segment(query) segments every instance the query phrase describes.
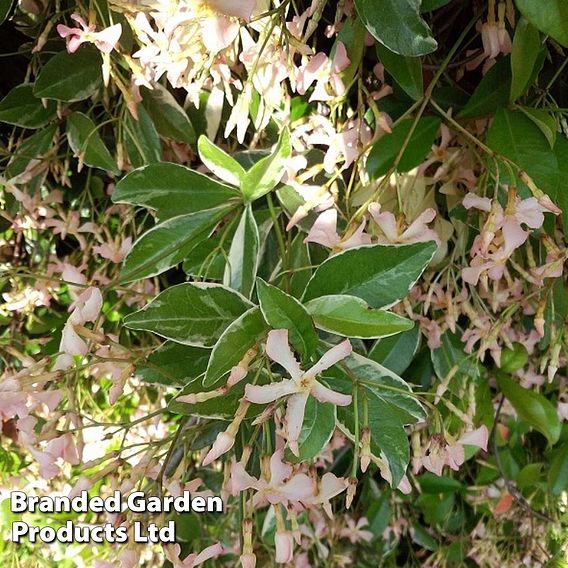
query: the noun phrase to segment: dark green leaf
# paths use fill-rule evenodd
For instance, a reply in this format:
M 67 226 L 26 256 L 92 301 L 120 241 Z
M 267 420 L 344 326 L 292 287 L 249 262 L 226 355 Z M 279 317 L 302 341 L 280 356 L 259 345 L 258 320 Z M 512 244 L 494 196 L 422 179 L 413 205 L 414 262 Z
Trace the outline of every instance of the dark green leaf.
M 84 100 L 97 92 L 102 85 L 102 78 L 101 71 L 102 59 L 99 51 L 89 47 L 83 47 L 75 53 L 71 54 L 64 51 L 57 54 L 49 60 L 41 70 L 34 86 L 34 93 L 35 97 L 60 100 L 70 102 Z
M 512 45 L 511 62 L 512 77 L 510 97 L 510 101 L 513 102 L 523 95 L 528 87 L 533 75 L 533 71 L 537 62 L 542 46 L 539 31 L 525 19 L 521 18 L 516 27 Z
M 427 54 L 436 50 L 437 43 L 432 36 L 430 29 L 420 15 L 420 0 L 354 0 L 359 15 L 372 35 L 381 43 L 397 54 L 408 56 L 418 56 Z
M 246 353 L 264 337 L 267 331 L 267 327 L 259 307 L 255 306 L 234 321 L 223 333 L 213 349 L 203 384 L 206 387 L 214 385 L 227 373 L 242 360 Z
M 550 467 L 548 473 L 548 481 L 551 492 L 555 495 L 559 495 L 568 488 L 568 443 L 564 443 L 555 453 L 550 463 Z
M 40 99 L 36 98 L 33 93 L 33 84 L 26 83 L 19 85 L 11 90 L 0 102 L 0 122 L 6 123 L 30 129 L 35 129 L 45 126 L 56 114 L 56 103 L 50 100 L 46 101 L 46 106 L 43 105 Z
M 440 476 L 427 472 L 418 477 L 421 489 L 424 493 L 435 494 L 460 492 L 465 489 L 464 485 L 459 481 L 444 475 Z
M 370 176 L 376 178 L 384 175 L 395 165 L 395 161 L 405 142 L 414 123 L 414 119 L 404 119 L 395 126 L 390 134 L 384 134 L 374 145 L 367 160 L 367 169 Z M 409 171 L 420 164 L 430 152 L 437 135 L 440 124 L 440 119 L 433 117 L 424 117 L 419 120 L 402 154 L 395 171 L 404 172 Z
M 13 8 L 16 4 L 16 0 L 0 0 L 0 25 L 9 17 L 11 13 Z
M 457 366 L 459 370 L 457 377 L 466 374 L 475 379 L 479 377 L 479 366 L 475 357 L 464 352 L 463 345 L 459 338 L 454 334 L 447 330 L 441 337 L 441 347 L 431 350 L 431 357 L 433 366 L 437 376 L 441 380 L 447 377 L 451 370 Z
M 561 431 L 561 425 L 554 405 L 542 395 L 531 390 L 527 390 L 511 379 L 503 375 L 499 375 L 497 378 L 498 385 L 505 396 L 515 409 L 519 417 L 544 435 L 552 446 L 558 441 Z
M 193 144 L 196 140 L 196 135 L 192 125 L 187 114 L 167 89 L 158 83 L 155 83 L 152 90 L 141 86 L 142 102 L 144 107 L 152 119 L 157 130 L 164 137 L 189 144 Z
M 419 57 L 407 57 L 396 54 L 378 42 L 377 47 L 377 53 L 381 62 L 389 73 L 406 93 L 414 100 L 419 100 L 423 95 L 423 84 L 422 63 Z
M 368 354 L 369 358 L 377 362 L 400 376 L 410 365 L 420 345 L 421 334 L 419 326 L 415 326 L 413 329 L 397 335 L 378 340 L 371 349 Z
M 209 348 L 215 345 L 227 328 L 246 311 L 251 308 L 251 304 L 243 297 L 234 291 L 217 284 L 195 283 L 184 283 L 166 289 L 141 310 L 127 316 L 124 321 L 125 326 L 132 329 L 149 331 L 181 344 Z
M 558 126 L 554 117 L 549 114 L 546 110 L 526 107 L 519 107 L 519 110 L 529 118 L 539 128 L 546 138 L 551 148 L 555 147 Z
M 7 166 L 5 173 L 7 179 L 15 177 L 23 173 L 31 162 L 44 156 L 50 149 L 57 131 L 57 126 L 56 124 L 36 132 L 19 145 Z
M 123 123 L 124 131 L 124 142 L 132 165 L 136 168 L 161 161 L 161 146 L 158 134 L 151 118 L 143 107 L 139 104 L 138 109 L 138 121 L 128 113 Z
M 279 289 L 266 283 L 261 279 L 257 279 L 257 292 L 262 313 L 268 325 L 275 329 L 287 329 L 290 343 L 301 356 L 303 360 L 309 359 L 314 353 L 317 347 L 318 338 L 311 319 L 306 309 L 298 300 Z
M 121 282 L 129 282 L 157 275 L 171 268 L 185 259 L 192 249 L 211 234 L 221 219 L 230 211 L 231 207 L 220 207 L 173 217 L 152 228 L 138 239 L 124 261 L 121 273 Z
M 116 162 L 105 145 L 93 121 L 85 115 L 79 112 L 75 112 L 67 117 L 67 137 L 69 144 L 75 155 L 79 158 L 80 162 L 89 166 L 112 172 L 116 174 L 120 173 Z
M 422 0 L 421 7 L 421 12 L 430 12 L 440 8 L 450 3 L 453 0 Z
M 517 7 L 521 13 L 531 24 L 544 33 L 549 35 L 563 46 L 568 47 L 568 3 L 564 0 L 547 0 L 545 4 L 540 0 L 515 0 Z
M 344 294 L 358 297 L 366 301 L 371 307 L 380 308 L 390 306 L 405 297 L 411 287 L 420 276 L 436 251 L 436 243 L 428 242 L 397 246 L 386 246 L 382 245 L 366 246 L 348 250 L 331 257 L 319 266 L 309 283 L 303 301 L 308 301 L 322 296 Z
M 415 325 L 411 321 L 391 312 L 383 310 L 377 310 L 370 308 L 364 300 L 353 296 L 341 295 L 330 295 L 314 299 L 307 303 L 306 307 L 312 316 L 317 327 L 325 331 L 348 337 L 366 339 L 390 336 L 410 329 Z

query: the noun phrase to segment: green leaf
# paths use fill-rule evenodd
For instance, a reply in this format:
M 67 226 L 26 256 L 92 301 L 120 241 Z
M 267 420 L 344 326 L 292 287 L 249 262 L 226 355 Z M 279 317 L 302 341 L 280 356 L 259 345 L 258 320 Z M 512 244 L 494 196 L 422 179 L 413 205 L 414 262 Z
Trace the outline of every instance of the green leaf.
M 161 158 L 161 146 L 159 136 L 152 120 L 142 105 L 138 105 L 138 120 L 134 119 L 130 113 L 127 113 L 123 122 L 124 132 L 124 142 L 132 165 L 136 168 L 156 162 L 160 162 Z
M 69 144 L 75 155 L 79 158 L 80 162 L 92 167 L 98 168 L 118 174 L 120 173 L 116 162 L 105 145 L 99 134 L 94 122 L 84 114 L 79 112 L 75 112 L 67 117 L 67 137 Z
M 200 158 L 204 165 L 219 178 L 239 188 L 245 175 L 245 170 L 236 160 L 220 148 L 211 142 L 206 136 L 202 135 L 198 141 L 198 149 Z
M 453 0 L 422 0 L 421 7 L 421 12 L 430 12 L 440 8 L 450 3 Z
M 330 59 L 334 59 L 340 41 L 346 49 L 349 61 L 349 65 L 339 73 L 344 85 L 349 86 L 352 82 L 360 66 L 365 50 L 365 38 L 367 34 L 367 30 L 360 18 L 356 17 L 344 20 L 335 41 L 330 54 Z M 305 100 L 303 104 L 309 104 Z M 291 118 L 291 122 L 294 122 L 294 118 Z M 301 118 L 302 115 L 297 118 Z
M 268 284 L 258 277 L 257 282 L 257 292 L 261 310 L 267 324 L 275 329 L 287 329 L 290 343 L 301 356 L 304 361 L 308 360 L 315 352 L 318 341 L 318 337 L 314 329 L 311 317 L 304 306 L 295 298 L 287 294 L 278 288 Z
M 549 114 L 546 110 L 526 107 L 519 107 L 519 110 L 529 118 L 539 128 L 546 138 L 549 143 L 551 150 L 555 146 L 557 134 L 557 129 L 558 127 L 555 118 Z
M 206 388 L 215 384 L 227 373 L 242 360 L 246 353 L 264 337 L 267 331 L 267 327 L 259 307 L 255 306 L 246 312 L 231 324 L 222 334 L 213 349 L 210 360 L 203 383 Z
M 304 236 L 300 231 L 293 240 L 290 246 L 289 261 L 289 269 L 292 273 L 288 276 L 289 280 L 289 291 L 291 295 L 297 298 L 301 298 L 312 275 L 311 263 L 309 247 L 304 241 Z M 287 279 L 287 275 L 282 275 L 281 280 L 285 285 Z
M 543 395 L 524 388 L 514 381 L 501 374 L 496 377 L 499 386 L 502 392 L 512 405 L 521 419 L 540 432 L 546 437 L 550 445 L 554 445 L 559 439 L 561 432 L 561 424 L 557 415 L 555 406 L 547 399 Z
M 33 84 L 26 83 L 17 86 L 10 91 L 0 102 L 0 121 L 9 124 L 19 126 L 23 128 L 34 129 L 40 128 L 44 126 L 56 116 L 56 102 L 49 100 L 45 107 L 40 100 L 33 95 Z
M 122 267 L 120 281 L 124 283 L 155 276 L 171 268 L 184 260 L 194 247 L 211 234 L 219 222 L 231 209 L 230 207 L 220 207 L 173 217 L 154 227 L 141 236 L 135 243 L 133 247 L 125 259 Z
M 513 161 L 533 179 L 538 186 L 554 200 L 565 192 L 558 191 L 565 180 L 559 169 L 559 160 L 551 149 L 548 141 L 541 130 L 532 120 L 522 113 L 499 109 L 492 124 L 487 133 L 487 145 L 494 151 Z M 560 143 L 561 137 L 557 137 Z
M 373 146 L 367 160 L 367 170 L 371 178 L 375 178 L 385 175 L 393 165 L 408 136 L 414 123 L 414 119 L 404 119 L 395 126 L 390 134 L 384 134 Z M 424 117 L 419 120 L 403 153 L 396 168 L 397 172 L 407 172 L 420 164 L 429 153 L 436 138 L 441 121 L 434 117 Z
M 124 320 L 124 325 L 131 329 L 150 331 L 163 337 L 185 345 L 209 348 L 215 345 L 223 333 L 234 321 L 251 308 L 251 304 L 243 297 L 234 291 L 217 284 L 197 283 L 184 283 L 166 289 L 141 310 L 127 316 Z
M 440 380 L 443 380 L 456 365 L 460 371 L 457 374 L 458 377 L 466 374 L 475 379 L 479 377 L 479 367 L 475 357 L 464 352 L 463 345 L 457 335 L 453 334 L 448 330 L 441 336 L 441 347 L 430 351 L 433 366 L 436 374 Z
M 334 405 L 317 401 L 314 397 L 310 396 L 307 400 L 305 410 L 303 425 L 298 442 L 299 448 L 299 456 L 297 457 L 287 448 L 285 454 L 286 461 L 293 463 L 298 463 L 315 458 L 328 443 L 333 435 L 336 425 L 336 408 Z
M 137 366 L 135 375 L 146 382 L 171 386 L 184 385 L 191 381 L 196 379 L 205 372 L 211 353 L 210 349 L 199 347 L 184 345 L 171 341 L 167 341 L 150 355 L 147 361 Z
M 550 36 L 563 46 L 568 47 L 568 3 L 564 0 L 547 0 L 545 4 L 539 0 L 515 0 L 517 7 L 521 13 L 531 24 L 544 33 Z
M 164 137 L 189 144 L 193 144 L 196 140 L 196 135 L 192 125 L 187 114 L 167 89 L 158 83 L 155 83 L 152 90 L 141 86 L 142 104 L 152 119 L 157 130 Z
M 0 25 L 6 21 L 10 15 L 14 6 L 16 5 L 16 0 L 0 0 Z
M 548 475 L 548 484 L 553 495 L 559 495 L 568 488 L 568 443 L 565 443 L 555 452 L 550 464 Z
M 388 307 L 405 297 L 431 260 L 436 250 L 435 242 L 427 242 L 396 246 L 374 245 L 347 250 L 329 258 L 319 266 L 309 283 L 304 296 L 304 302 L 326 295 L 349 295 L 358 297 L 364 300 L 372 307 L 379 308 Z
M 422 492 L 430 494 L 452 493 L 464 491 L 465 487 L 460 481 L 444 475 L 440 476 L 427 472 L 418 477 Z
M 438 543 L 427 530 L 427 529 L 415 521 L 412 524 L 412 541 L 423 549 L 431 551 L 436 551 L 439 547 Z
M 420 345 L 421 335 L 419 326 L 415 326 L 413 329 L 397 335 L 381 339 L 376 342 L 368 353 L 368 357 L 384 366 L 398 375 L 401 375 L 410 365 Z
M 44 156 L 50 149 L 57 131 L 57 125 L 53 125 L 47 128 L 43 129 L 36 132 L 20 144 L 17 148 L 6 168 L 5 173 L 6 178 L 10 179 L 23 173 L 31 162 Z
M 223 280 L 224 284 L 240 292 L 249 299 L 253 289 L 258 268 L 259 260 L 260 243 L 258 227 L 254 218 L 250 205 L 247 205 L 243 212 L 232 241 L 226 266 Z
M 80 101 L 90 97 L 98 91 L 102 85 L 102 77 L 101 73 L 102 59 L 99 51 L 89 47 L 83 47 L 74 54 L 70 54 L 66 51 L 60 52 L 50 59 L 41 70 L 34 85 L 34 96 L 41 98 L 54 99 L 69 102 Z
M 542 46 L 539 31 L 525 19 L 521 18 L 517 24 L 512 44 L 511 63 L 512 78 L 510 96 L 510 102 L 515 101 L 525 93 L 533 76 L 533 72 L 539 57 Z
M 558 187 L 556 191 L 547 191 L 548 194 L 555 198 L 559 206 L 562 210 L 562 215 L 565 239 L 566 241 L 568 238 L 568 193 L 563 186 L 565 180 L 568 179 L 568 140 L 563 136 L 558 136 L 556 142 L 554 149 L 554 153 L 557 160 L 559 170 L 558 183 Z
M 415 325 L 411 321 L 391 312 L 373 309 L 363 300 L 354 296 L 340 295 L 330 295 L 314 299 L 307 303 L 306 308 L 313 318 L 316 325 L 319 329 L 346 337 L 369 339 L 390 336 L 410 329 Z
M 511 68 L 510 57 L 507 56 L 500 59 L 493 65 L 481 80 L 466 105 L 458 115 L 459 118 L 473 118 L 490 114 L 494 114 L 497 108 L 508 106 L 511 90 Z
M 113 202 L 144 206 L 156 210 L 158 218 L 164 220 L 177 216 L 214 208 L 230 202 L 236 203 L 240 195 L 232 188 L 218 182 L 200 173 L 178 164 L 164 162 L 151 164 L 132 171 L 118 182 L 112 196 Z
M 420 0 L 355 0 L 355 4 L 358 14 L 365 24 L 369 32 L 382 44 L 395 53 L 406 56 L 418 56 L 430 53 L 437 49 L 437 43 L 432 36 L 431 31 L 426 23 L 420 16 Z
M 251 202 L 256 200 L 268 193 L 279 183 L 285 171 L 286 164 L 291 154 L 291 148 L 289 132 L 286 127 L 282 132 L 279 140 L 273 153 L 255 163 L 242 179 L 241 190 L 246 201 Z
M 381 62 L 389 73 L 406 93 L 414 100 L 419 100 L 423 95 L 423 84 L 422 63 L 420 58 L 416 57 L 407 57 L 396 54 L 378 42 L 376 47 L 378 56 Z

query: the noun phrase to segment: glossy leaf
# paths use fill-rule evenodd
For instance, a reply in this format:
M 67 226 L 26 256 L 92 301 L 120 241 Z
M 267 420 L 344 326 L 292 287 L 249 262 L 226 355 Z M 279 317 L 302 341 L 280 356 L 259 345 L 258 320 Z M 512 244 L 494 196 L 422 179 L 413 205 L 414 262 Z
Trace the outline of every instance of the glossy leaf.
M 52 146 L 57 130 L 57 125 L 54 125 L 37 131 L 19 145 L 7 166 L 5 171 L 5 175 L 7 179 L 15 177 L 23 173 L 32 161 L 45 156 Z
M 136 168 L 161 161 L 161 146 L 159 136 L 152 120 L 146 111 L 143 106 L 139 105 L 137 110 L 138 114 L 138 121 L 128 113 L 125 117 L 123 125 L 124 129 L 124 141 L 131 164 Z
M 154 83 L 152 90 L 141 86 L 142 104 L 152 119 L 158 132 L 164 137 L 189 144 L 193 144 L 196 139 L 196 135 L 192 125 L 187 114 L 168 90 L 158 83 Z
M 215 345 L 225 330 L 246 311 L 252 306 L 244 297 L 232 290 L 217 284 L 195 283 L 184 283 L 166 289 L 141 310 L 127 316 L 123 324 L 132 329 L 149 331 L 181 344 L 209 348 Z
M 198 149 L 200 158 L 204 165 L 219 178 L 239 188 L 245 175 L 245 170 L 237 161 L 223 150 L 214 144 L 205 136 L 200 136 L 198 143 Z
M 60 52 L 51 58 L 40 71 L 34 86 L 34 96 L 41 98 L 54 99 L 69 102 L 84 100 L 97 92 L 102 85 L 102 75 L 101 71 L 102 59 L 99 51 L 89 47 L 82 47 L 76 53 L 71 54 L 66 51 Z
M 409 367 L 420 345 L 421 334 L 419 326 L 416 326 L 410 330 L 397 335 L 381 339 L 376 342 L 368 353 L 368 357 L 394 372 L 395 374 L 400 375 Z
M 419 100 L 423 95 L 423 75 L 421 58 L 415 57 L 407 57 L 399 55 L 393 52 L 386 47 L 379 43 L 376 48 L 380 61 L 388 72 L 408 95 L 414 100 Z
M 369 32 L 381 43 L 395 53 L 407 56 L 416 56 L 428 54 L 436 50 L 437 43 L 432 36 L 430 29 L 420 15 L 420 0 L 355 0 L 355 4 L 358 14 L 365 24 Z
M 163 220 L 176 216 L 192 213 L 217 207 L 232 201 L 236 204 L 239 196 L 235 189 L 220 183 L 198 172 L 181 165 L 165 162 L 152 164 L 132 171 L 118 182 L 112 196 L 114 203 L 126 203 L 148 207 L 156 210 L 158 217 Z
M 67 137 L 70 147 L 81 162 L 89 166 L 99 168 L 106 171 L 110 171 L 116 174 L 120 173 L 116 162 L 105 145 L 94 122 L 89 117 L 79 112 L 75 112 L 67 117 Z
M 541 1 L 537 0 L 514 0 L 517 7 L 521 13 L 531 24 L 544 33 L 550 36 L 563 46 L 568 47 L 568 4 L 563 0 L 547 0 L 545 4 Z
M 255 306 L 246 312 L 232 323 L 223 333 L 213 348 L 210 360 L 203 383 L 205 387 L 213 386 L 226 374 L 243 359 L 246 353 L 266 335 L 268 329 L 261 313 L 260 308 Z
M 219 207 L 194 213 L 173 217 L 154 227 L 145 233 L 137 240 L 124 261 L 121 272 L 121 282 L 129 282 L 157 275 L 171 268 L 184 260 L 192 249 L 211 234 L 220 220 L 230 211 L 230 207 Z
M 12 10 L 16 3 L 15 0 L 0 0 L 0 25 L 6 21 L 11 14 Z
M 309 283 L 304 296 L 304 302 L 326 295 L 349 295 L 358 297 L 364 300 L 372 307 L 379 308 L 388 307 L 405 297 L 434 255 L 437 246 L 432 242 L 395 246 L 382 245 L 366 246 L 348 250 L 331 257 L 319 266 Z
M 364 300 L 353 296 L 341 295 L 330 295 L 314 299 L 307 303 L 306 307 L 312 316 L 317 327 L 325 331 L 348 337 L 366 339 L 385 337 L 409 330 L 414 326 L 413 322 L 394 313 L 383 310 L 371 309 Z
M 224 284 L 240 292 L 245 296 L 250 298 L 253 289 L 258 268 L 260 243 L 258 227 L 254 218 L 250 205 L 247 205 L 242 214 L 231 244 L 227 261 L 223 280 Z
M 511 63 L 512 77 L 510 97 L 510 101 L 513 102 L 523 95 L 528 87 L 533 75 L 533 71 L 537 62 L 542 45 L 539 31 L 525 19 L 521 18 L 517 24 L 512 44 Z
M 317 347 L 318 338 L 311 318 L 305 307 L 295 298 L 287 294 L 278 288 L 270 285 L 261 279 L 257 279 L 257 292 L 261 310 L 264 318 L 268 325 L 275 329 L 287 329 L 289 341 L 296 351 L 301 354 L 303 360 L 309 359 L 314 353 Z
M 559 440 L 561 432 L 561 425 L 555 408 L 550 401 L 540 394 L 531 390 L 527 390 L 511 379 L 503 375 L 497 376 L 498 385 L 505 396 L 514 408 L 521 419 L 544 435 L 552 446 Z
M 270 192 L 280 181 L 285 171 L 286 165 L 291 153 L 290 137 L 289 132 L 286 128 L 282 132 L 279 140 L 272 154 L 263 158 L 254 164 L 246 173 L 242 180 L 241 189 L 245 200 L 251 202 Z
M 556 142 L 558 125 L 554 117 L 549 114 L 546 110 L 526 107 L 519 107 L 519 110 L 533 122 L 539 128 L 546 138 L 549 143 L 551 149 L 554 148 Z
M 550 467 L 548 471 L 548 481 L 551 492 L 555 495 L 559 495 L 568 488 L 568 443 L 564 443 L 555 453 L 550 463 Z
M 395 126 L 390 134 L 384 134 L 373 146 L 367 160 L 367 171 L 372 178 L 377 178 L 384 175 L 395 165 L 395 161 L 403 146 L 414 123 L 414 119 L 404 119 Z M 403 152 L 396 168 L 397 172 L 406 172 L 419 165 L 428 155 L 435 140 L 441 123 L 439 119 L 434 117 L 424 117 L 419 120 Z
M 33 84 L 26 83 L 17 86 L 10 91 L 0 102 L 0 121 L 9 124 L 31 129 L 35 129 L 43 127 L 56 116 L 56 102 L 47 99 L 45 107 L 42 103 L 42 101 L 33 94 Z

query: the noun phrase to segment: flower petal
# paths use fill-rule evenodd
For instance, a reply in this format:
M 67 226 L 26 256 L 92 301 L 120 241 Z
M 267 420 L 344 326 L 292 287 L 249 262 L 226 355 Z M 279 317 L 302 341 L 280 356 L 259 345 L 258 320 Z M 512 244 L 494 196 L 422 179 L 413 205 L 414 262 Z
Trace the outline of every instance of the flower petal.
M 330 389 L 319 382 L 315 381 L 310 392 L 315 398 L 321 402 L 328 402 L 338 406 L 347 406 L 351 404 L 352 400 L 352 396 L 338 393 Z
M 306 374 L 315 377 L 325 370 L 331 367 L 351 354 L 352 348 L 350 341 L 347 339 L 332 348 L 323 355 L 320 359 Z
M 261 386 L 257 385 L 247 384 L 245 387 L 245 399 L 252 403 L 265 404 L 297 392 L 297 386 L 295 382 L 289 379 L 285 379 L 279 382 Z
M 483 449 L 485 451 L 487 451 L 487 448 L 489 436 L 489 432 L 485 424 L 479 428 L 473 431 L 464 434 L 459 438 L 459 443 L 463 445 L 473 445 Z
M 309 395 L 306 393 L 298 393 L 300 394 L 295 394 L 288 399 L 287 404 L 286 418 L 288 443 L 291 450 L 297 457 L 299 454 L 298 441 L 303 423 L 306 402 Z
M 298 380 L 302 374 L 300 367 L 291 350 L 288 341 L 288 329 L 281 329 L 279 330 L 273 330 L 269 332 L 266 344 L 266 352 L 271 359 L 285 368 L 293 380 Z

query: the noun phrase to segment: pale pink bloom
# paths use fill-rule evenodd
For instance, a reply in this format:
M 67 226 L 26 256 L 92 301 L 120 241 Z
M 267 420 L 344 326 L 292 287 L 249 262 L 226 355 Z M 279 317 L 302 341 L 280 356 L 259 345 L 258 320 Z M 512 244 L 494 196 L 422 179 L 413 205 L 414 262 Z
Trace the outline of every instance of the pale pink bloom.
M 275 542 L 276 554 L 275 558 L 276 562 L 285 564 L 291 562 L 292 562 L 294 545 L 292 532 L 286 531 L 281 531 L 275 533 Z
M 288 344 L 288 330 L 270 330 L 266 345 L 266 353 L 273 361 L 283 366 L 289 374 L 292 379 L 284 379 L 279 382 L 261 386 L 249 384 L 245 386 L 245 400 L 260 404 L 266 404 L 287 396 L 287 410 L 286 414 L 287 434 L 289 446 L 295 455 L 299 455 L 298 440 L 302 426 L 307 399 L 311 395 L 321 402 L 329 402 L 338 406 L 348 406 L 352 400 L 351 395 L 340 394 L 332 390 L 315 380 L 317 376 L 351 354 L 352 348 L 348 339 L 331 349 L 311 368 L 303 373 Z
M 364 219 L 355 232 L 345 240 L 337 234 L 337 211 L 334 209 L 330 209 L 321 213 L 313 224 L 311 229 L 303 243 L 314 242 L 326 247 L 334 249 L 343 250 L 360 246 L 372 244 L 370 236 L 364 233 L 366 222 Z
M 37 419 L 33 416 L 26 416 L 23 418 L 19 418 L 17 422 L 18 438 L 18 442 L 19 444 L 28 446 L 37 443 L 37 436 L 35 432 L 35 427 L 37 423 Z M 0 415 L 0 422 L 2 419 Z
M 28 416 L 27 397 L 26 393 L 22 392 L 19 384 L 16 380 L 10 379 L 5 379 L 0 382 L 0 423 L 8 420 L 17 416 L 21 418 Z
M 226 15 L 240 18 L 248 22 L 251 18 L 252 14 L 256 8 L 257 0 L 206 0 L 206 4 L 219 13 Z
M 47 390 L 33 393 L 30 393 L 31 397 L 38 402 L 45 405 L 49 411 L 54 411 L 57 407 L 62 397 L 62 390 Z
M 74 438 L 69 432 L 52 440 L 46 445 L 46 453 L 49 453 L 56 461 L 59 457 L 64 461 L 72 465 L 76 465 L 80 462 Z
M 247 473 L 241 462 L 233 462 L 231 469 L 231 479 L 230 484 L 231 492 L 234 496 L 247 489 L 254 489 L 256 492 L 253 499 L 253 506 L 258 507 L 263 506 L 268 503 L 273 504 L 293 502 L 299 502 L 308 503 L 314 497 L 315 489 L 313 480 L 303 473 L 293 474 L 292 466 L 282 462 L 283 450 L 277 450 L 270 459 L 269 470 L 270 479 L 267 480 L 263 478 L 257 479 Z
M 77 14 L 72 14 L 71 19 L 75 21 L 80 27 L 71 28 L 62 24 L 57 25 L 57 31 L 62 38 L 69 38 L 67 49 L 69 53 L 74 53 L 79 48 L 81 44 L 86 42 L 93 43 L 102 53 L 109 54 L 116 46 L 122 33 L 122 28 L 121 24 L 116 24 L 95 33 L 95 25 L 87 25 L 83 18 Z
M 255 568 L 256 566 L 256 555 L 253 553 L 246 553 L 241 555 L 239 559 L 241 564 L 241 568 Z
M 225 553 L 225 549 L 221 543 L 217 543 L 206 548 L 199 553 L 190 553 L 183 561 L 179 557 L 181 550 L 180 544 L 171 545 L 167 545 L 163 547 L 166 558 L 168 560 L 173 564 L 174 568 L 192 568 L 201 564 L 213 558 L 216 558 Z
M 127 237 L 121 241 L 118 239 L 110 243 L 104 243 L 101 245 L 97 245 L 93 247 L 93 253 L 97 254 L 106 259 L 110 260 L 114 263 L 121 263 L 132 247 L 132 237 Z
M 496 23 L 491 23 L 487 22 L 481 25 L 481 34 L 485 57 L 489 59 L 495 59 L 500 54 L 507 54 L 511 52 L 512 45 L 510 37 L 506 29 Z
M 387 211 L 381 212 L 381 205 L 378 203 L 371 203 L 368 208 L 370 214 L 383 233 L 383 236 L 378 239 L 378 243 L 387 243 L 392 244 L 403 243 L 426 242 L 432 240 L 439 244 L 440 239 L 437 233 L 433 230 L 429 228 L 427 224 L 433 221 L 436 216 L 436 212 L 433 208 L 428 208 L 417 217 L 408 228 L 402 232 L 393 213 Z
M 32 447 L 27 448 L 31 454 L 38 463 L 40 475 L 45 479 L 49 480 L 58 475 L 60 471 L 60 467 L 57 465 L 56 460 L 50 453 L 40 451 Z
M 120 562 L 121 568 L 136 568 L 140 566 L 140 554 L 138 551 L 131 548 L 127 548 L 120 554 Z
M 86 249 L 86 239 L 80 234 L 86 232 L 97 233 L 95 225 L 90 221 L 80 226 L 80 216 L 78 211 L 71 211 L 66 214 L 60 212 L 59 215 L 61 219 L 50 218 L 45 220 L 45 226 L 53 228 L 53 233 L 60 235 L 63 240 L 69 235 L 73 235 L 79 243 L 81 250 Z
M 328 209 L 334 205 L 334 199 L 332 195 L 325 186 L 320 186 L 301 184 L 293 180 L 288 180 L 287 184 L 295 190 L 303 199 L 305 203 L 299 207 L 289 220 L 286 229 L 288 231 L 299 223 L 302 219 L 306 217 L 312 209 L 318 212 Z
M 211 448 L 204 459 L 203 458 L 202 466 L 206 466 L 208 465 L 230 450 L 233 446 L 235 442 L 235 436 L 230 433 L 226 432 L 220 432 L 217 437 Z
M 333 517 L 330 500 L 345 490 L 348 486 L 348 482 L 345 478 L 336 476 L 330 472 L 326 472 L 321 479 L 318 492 L 314 498 L 310 500 L 310 504 L 317 504 L 322 505 L 324 510 L 331 519 Z
M 95 322 L 99 315 L 102 307 L 103 301 L 102 295 L 99 288 L 91 287 L 83 291 L 71 306 L 72 312 L 69 321 L 75 325 L 81 325 L 87 322 Z
M 372 532 L 363 529 L 363 527 L 368 526 L 368 521 L 365 517 L 361 517 L 356 523 L 351 517 L 346 517 L 347 527 L 342 528 L 339 533 L 341 538 L 348 538 L 353 545 L 361 541 L 370 542 L 374 536 Z
M 73 356 L 78 355 L 86 355 L 88 351 L 88 347 L 86 343 L 76 332 L 71 321 L 67 321 L 63 328 L 60 346 L 60 351 L 65 354 Z
M 67 263 L 63 263 L 63 268 L 62 272 L 61 277 L 64 281 L 68 283 L 72 283 L 84 285 L 87 283 L 87 279 L 81 272 L 78 268 L 71 265 Z M 84 288 L 68 284 L 69 293 L 73 300 L 77 299 L 79 294 Z

